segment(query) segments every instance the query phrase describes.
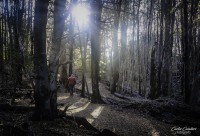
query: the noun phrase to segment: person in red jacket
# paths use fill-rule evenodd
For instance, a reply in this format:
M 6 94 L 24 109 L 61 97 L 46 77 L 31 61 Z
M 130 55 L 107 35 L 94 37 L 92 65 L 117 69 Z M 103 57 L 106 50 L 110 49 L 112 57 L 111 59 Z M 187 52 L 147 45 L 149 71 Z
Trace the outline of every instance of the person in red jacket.
M 70 95 L 73 95 L 74 87 L 76 83 L 76 79 L 74 75 L 72 73 L 68 78 L 68 83 L 67 81 L 68 84 Z

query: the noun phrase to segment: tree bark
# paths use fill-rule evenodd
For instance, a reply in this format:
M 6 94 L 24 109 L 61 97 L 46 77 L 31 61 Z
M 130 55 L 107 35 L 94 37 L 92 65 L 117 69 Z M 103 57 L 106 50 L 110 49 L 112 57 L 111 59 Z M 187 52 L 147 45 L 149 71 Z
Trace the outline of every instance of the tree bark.
M 70 24 L 69 33 L 70 37 L 69 42 L 70 40 L 69 55 L 69 59 L 72 60 L 73 60 L 74 52 L 74 46 L 73 48 L 74 44 L 74 41 L 75 43 L 74 38 L 74 23 L 75 23 L 71 12 L 70 15 Z M 67 73 L 72 74 L 73 72 L 73 63 L 70 63 L 69 66 L 69 72 Z M 71 0 L 72 7 L 75 6 L 76 6 L 78 1 L 76 0 Z
M 87 34 L 80 34 L 80 51 L 81 55 L 82 69 L 82 86 L 81 93 L 81 97 L 85 97 L 85 93 L 86 81 L 86 60 L 87 46 L 88 38 Z
M 151 53 L 151 65 L 150 80 L 150 91 L 149 98 L 154 99 L 158 96 L 157 93 L 156 79 L 156 75 L 155 62 L 155 49 L 156 45 L 153 45 Z
M 163 27 L 164 15 L 164 10 L 163 12 L 164 8 L 164 0 L 161 0 L 161 9 L 160 13 L 161 11 L 160 16 L 160 35 L 159 42 L 158 57 L 158 87 L 157 85 L 158 91 L 158 95 L 161 95 L 162 94 L 161 87 L 161 86 L 162 81 L 161 83 L 162 76 L 161 78 L 162 64 L 163 66 L 162 62 L 162 58 L 163 54 L 162 56 L 163 48 L 163 33 L 164 25 Z
M 3 55 L 4 57 L 3 52 L 3 31 L 2 33 L 3 29 L 3 27 L 2 23 L 3 25 L 2 21 L 3 23 L 2 18 L 0 18 L 0 46 L 1 44 L 0 49 L 0 74 L 1 82 L 0 82 L 1 84 L 1 88 L 4 88 L 4 71 L 3 73 L 4 69 L 3 71 L 4 67 L 4 62 Z
M 52 114 L 50 102 L 50 92 L 49 81 L 48 77 L 49 75 L 47 64 L 46 51 L 46 32 L 47 16 L 49 0 L 37 0 L 35 4 L 35 11 L 34 30 L 34 68 L 36 76 L 35 83 L 35 91 L 34 95 L 35 101 L 35 112 L 33 118 L 35 120 L 47 120 L 52 119 Z
M 188 0 L 182 0 L 183 10 L 183 28 L 182 32 L 183 37 L 183 41 L 182 45 L 183 49 L 183 70 L 184 74 L 183 79 L 183 91 L 185 103 L 189 104 L 190 102 L 191 95 L 190 84 L 190 76 L 189 78 L 190 73 L 188 72 L 190 72 L 189 67 L 190 63 L 189 62 L 190 46 L 188 42 Z
M 118 72 L 119 64 L 119 56 L 118 41 L 118 35 L 119 21 L 121 8 L 122 2 L 122 0 L 116 0 L 115 10 L 116 8 L 116 10 L 114 14 L 115 16 L 114 21 L 113 36 L 112 40 L 113 54 L 113 67 L 112 65 L 113 69 L 112 81 L 111 88 L 111 93 L 115 93 L 117 90 L 117 86 L 119 78 L 119 70 Z
M 141 72 L 141 57 L 140 52 L 141 54 L 140 47 L 140 20 L 139 16 L 140 8 L 141 0 L 139 0 L 138 3 L 137 13 L 136 17 L 137 31 L 137 48 L 138 62 L 138 90 L 140 95 L 144 95 L 142 94 L 141 85 L 141 75 L 142 77 Z
M 50 79 L 50 93 L 51 91 L 50 98 L 51 109 L 52 111 L 53 117 L 56 117 L 58 112 L 57 109 L 57 77 L 59 62 L 59 58 L 57 57 L 60 51 L 61 43 L 61 39 L 63 34 L 65 21 L 64 13 L 65 11 L 66 0 L 55 0 L 54 3 L 54 26 L 53 31 L 52 44 L 49 61 Z
M 91 68 L 92 86 L 92 102 L 96 103 L 100 103 L 102 100 L 101 101 L 101 96 L 99 90 L 99 70 L 100 52 L 100 39 L 101 23 L 100 24 L 101 18 L 102 6 L 102 1 L 100 0 L 94 0 L 91 4 L 93 11 L 94 11 L 92 15 L 91 22 L 92 23 L 91 26 L 92 26 L 91 31 Z
M 189 42 L 191 46 L 192 44 L 191 57 L 190 61 L 191 63 L 191 76 L 192 84 L 191 93 L 190 104 L 193 105 L 200 105 L 199 96 L 200 98 L 200 78 L 199 74 L 195 74 L 200 72 L 200 65 L 199 60 L 200 62 L 200 57 L 199 53 L 200 49 L 199 44 L 200 46 L 200 28 L 197 27 L 200 26 L 200 22 L 195 22 L 195 21 L 198 17 L 198 4 L 200 4 L 199 1 L 193 0 L 191 0 L 190 12 L 189 33 Z
M 171 87 L 171 75 L 172 59 L 172 55 L 173 37 L 174 19 L 173 14 L 175 13 L 171 12 L 168 12 L 172 10 L 172 4 L 173 6 L 172 0 L 168 1 L 169 2 L 164 3 L 166 6 L 164 10 L 165 20 L 165 28 L 164 32 L 165 36 L 164 41 L 163 58 L 162 60 L 163 62 L 163 68 L 161 76 L 162 76 L 162 82 L 161 87 L 163 94 L 164 95 L 166 96 L 170 94 L 172 88 Z

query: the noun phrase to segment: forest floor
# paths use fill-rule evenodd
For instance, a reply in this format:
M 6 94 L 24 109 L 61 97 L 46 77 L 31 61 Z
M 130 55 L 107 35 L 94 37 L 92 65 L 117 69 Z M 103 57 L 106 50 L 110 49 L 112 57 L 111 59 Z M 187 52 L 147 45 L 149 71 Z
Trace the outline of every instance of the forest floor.
M 90 99 L 80 97 L 80 91 L 81 85 L 77 84 L 76 87 L 76 91 L 72 97 L 62 85 L 58 93 L 58 107 L 61 112 L 59 112 L 60 117 L 52 121 L 45 121 L 41 122 L 37 121 L 31 121 L 30 118 L 34 110 L 34 104 L 30 104 L 31 99 L 16 99 L 15 104 L 11 106 L 10 104 L 6 103 L 7 99 L 0 97 L 0 136 L 14 135 L 18 136 L 24 135 L 45 136 L 43 135 L 53 136 L 108 136 L 177 136 L 181 135 L 186 136 L 200 136 L 200 112 L 199 108 L 190 107 L 172 99 L 168 98 L 162 98 L 155 100 L 150 100 L 139 97 L 130 97 L 121 95 L 116 93 L 114 95 L 109 92 L 107 86 L 100 82 L 100 93 L 105 104 L 94 104 L 90 102 Z M 87 80 L 89 89 L 91 91 L 91 82 Z M 64 109 L 65 113 L 62 112 Z
M 195 124 L 189 123 L 183 119 L 186 116 L 176 116 L 172 113 L 169 112 L 163 113 L 164 112 L 171 109 L 164 109 L 170 106 L 176 105 L 174 101 L 170 103 L 166 100 L 150 101 L 146 99 L 140 98 L 135 98 L 125 97 L 118 94 L 113 95 L 109 92 L 107 88 L 104 84 L 100 83 L 100 92 L 103 100 L 106 104 L 94 104 L 89 102 L 88 98 L 80 98 L 80 92 L 76 92 L 73 96 L 69 96 L 69 93 L 65 93 L 63 89 L 59 94 L 58 100 L 58 104 L 66 103 L 65 106 L 61 106 L 60 109 L 63 110 L 66 105 L 70 105 L 67 111 L 67 115 L 83 117 L 96 128 L 101 131 L 107 129 L 111 131 L 120 136 L 173 136 L 178 134 L 187 135 L 194 135 L 199 136 L 200 134 L 199 127 L 197 130 L 197 126 L 199 120 L 197 122 L 196 118 L 193 120 L 191 118 L 189 122 L 195 120 L 197 123 Z M 187 127 L 191 128 L 196 130 L 186 131 L 182 130 Z M 90 81 L 88 81 L 89 85 L 89 90 L 91 90 Z M 76 87 L 80 89 L 81 87 L 77 85 Z M 173 130 L 177 128 L 180 130 Z
M 69 115 L 82 117 L 86 118 L 88 122 L 90 122 L 93 126 L 101 131 L 104 129 L 107 129 L 112 131 L 118 135 L 121 136 L 168 136 L 173 135 L 171 131 L 171 128 L 175 126 L 171 125 L 156 120 L 146 115 L 140 113 L 134 109 L 123 109 L 123 107 L 119 105 L 115 104 L 96 104 L 90 103 L 90 101 L 86 98 L 80 98 L 80 93 L 75 93 L 72 98 L 66 93 L 60 93 L 58 99 L 58 103 L 69 103 L 67 102 L 73 103 L 68 109 L 67 114 Z M 121 99 L 114 96 L 112 96 L 101 84 L 100 90 L 103 97 L 104 101 L 110 100 L 111 101 L 127 104 L 126 100 L 119 100 Z M 61 106 L 61 110 L 65 109 Z

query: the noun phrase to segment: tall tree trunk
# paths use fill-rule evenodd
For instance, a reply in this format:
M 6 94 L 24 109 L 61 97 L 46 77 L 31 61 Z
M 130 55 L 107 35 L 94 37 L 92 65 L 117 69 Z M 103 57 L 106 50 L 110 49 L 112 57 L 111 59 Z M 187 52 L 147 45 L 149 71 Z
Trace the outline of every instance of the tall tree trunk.
M 162 80 L 162 91 L 165 96 L 168 95 L 172 88 L 171 87 L 171 69 L 170 71 L 172 64 L 172 55 L 173 37 L 173 29 L 174 23 L 173 12 L 168 12 L 172 10 L 172 0 L 165 2 L 166 7 L 164 11 L 165 17 L 165 37 L 164 41 L 163 58 L 163 63 Z
M 127 72 L 128 68 L 127 61 L 128 55 L 126 54 L 127 52 L 127 36 L 128 20 L 128 13 L 127 15 L 126 11 L 128 11 L 128 1 L 126 0 L 124 0 L 123 4 L 122 9 L 124 12 L 122 12 L 121 17 L 122 18 L 121 21 L 121 39 L 120 43 L 121 41 L 120 57 L 119 76 L 120 77 L 124 77 L 119 79 L 119 83 L 117 84 L 121 84 L 121 90 L 119 91 L 124 91 L 124 88 L 128 86 L 129 85 L 124 82 L 127 81 Z M 125 84 L 125 87 L 124 86 Z
M 121 21 L 121 44 L 120 57 L 120 61 L 122 64 L 122 66 L 125 60 L 126 51 L 127 45 L 127 34 L 128 20 L 128 16 L 126 12 L 123 12 L 123 15 L 121 15 L 122 20 Z M 128 10 L 128 1 L 126 0 L 124 0 L 123 6 L 123 10 L 126 11 Z
M 63 64 L 65 65 L 61 65 L 59 69 L 60 69 L 60 80 L 63 85 L 66 86 L 67 82 L 66 83 L 67 79 L 67 75 L 69 75 L 67 69 L 67 64 Z M 67 60 L 66 52 L 67 52 L 65 48 L 60 58 L 60 63 L 66 62 Z
M 48 78 L 49 74 L 47 65 L 46 50 L 46 32 L 47 16 L 49 1 L 50 0 L 37 0 L 35 4 L 35 11 L 34 30 L 34 67 L 36 76 L 35 83 L 35 91 L 34 95 L 35 99 L 35 112 L 34 116 L 33 116 L 35 120 L 43 120 L 48 119 L 46 120 L 52 119 L 52 114 L 50 100 L 51 96 L 50 98 L 51 92 L 50 94 L 49 80 Z
M 182 0 L 183 10 L 183 28 L 182 32 L 183 36 L 183 41 L 182 45 L 183 49 L 183 68 L 184 72 L 183 81 L 183 86 L 184 84 L 183 90 L 185 103 L 189 104 L 190 102 L 191 95 L 190 84 L 190 72 L 189 67 L 190 63 L 189 62 L 190 46 L 188 42 L 188 0 Z
M 57 79 L 58 67 L 59 61 L 58 54 L 60 54 L 61 40 L 63 34 L 65 21 L 64 14 L 65 10 L 66 0 L 55 0 L 54 3 L 54 26 L 53 33 L 52 44 L 49 61 L 50 79 L 50 92 L 51 92 L 50 96 L 51 108 L 53 116 L 54 117 L 58 116 L 57 115 Z
M 74 44 L 74 23 L 75 23 L 71 12 L 70 14 L 70 29 L 69 27 L 70 42 L 69 55 L 69 59 L 72 60 L 73 60 L 74 52 L 74 46 L 73 48 Z M 70 63 L 69 66 L 69 74 L 72 74 L 73 72 L 73 63 Z M 71 0 L 72 6 L 72 7 L 76 6 L 78 1 L 76 0 Z
M 9 35 L 10 40 L 9 38 L 10 42 L 9 53 L 9 57 L 8 55 L 9 60 L 10 60 L 14 59 L 13 54 L 14 54 L 13 49 L 13 41 L 12 26 L 12 21 L 11 16 L 13 15 L 10 15 L 9 7 L 8 4 L 9 6 L 8 0 L 5 1 L 5 7 L 7 8 L 4 8 L 8 11 L 6 12 L 7 14 L 6 15 L 8 19 L 7 20 Z M 12 14 L 12 11 L 11 12 Z
M 160 5 L 161 4 L 160 23 L 160 37 L 159 42 L 158 57 L 158 85 L 157 87 L 158 91 L 158 95 L 161 95 L 162 94 L 161 87 L 161 81 L 162 77 L 161 76 L 162 67 L 163 63 L 162 65 L 163 47 L 163 31 L 164 27 L 163 25 L 164 15 L 164 11 L 163 13 L 164 9 L 164 0 L 161 0 L 161 1 Z
M 9 62 L 10 64 L 11 62 L 10 63 L 8 59 L 7 54 L 8 43 L 7 38 L 7 18 L 4 13 L 6 12 L 6 8 L 3 8 L 2 6 L 2 36 L 3 40 L 2 38 L 3 44 L 2 43 L 3 49 L 3 55 L 4 63 L 5 67 L 4 65 L 4 69 L 6 73 L 7 74 L 3 74 L 5 75 L 5 79 L 3 80 L 5 80 L 4 84 L 5 82 L 5 87 L 8 87 L 8 72 L 10 72 L 6 70 L 6 67 L 10 65 L 5 65 Z
M 4 69 L 3 71 L 4 67 L 4 62 L 3 55 L 4 57 L 3 52 L 3 34 L 2 30 L 3 32 L 2 19 L 2 15 L 0 18 L 0 75 L 1 81 L 0 79 L 1 83 L 0 81 L 1 86 L 0 87 L 3 88 L 4 88 L 4 71 L 3 73 Z
M 86 81 L 86 74 L 85 76 L 86 72 L 86 58 L 87 48 L 88 36 L 85 35 L 87 34 L 80 34 L 80 50 L 81 54 L 82 68 L 82 86 L 81 93 L 81 97 L 85 97 L 85 93 Z
M 23 25 L 23 16 L 24 10 L 23 12 L 24 6 L 24 1 L 21 1 L 17 0 L 15 1 L 14 2 L 14 18 L 12 23 L 13 25 L 14 43 L 13 52 L 16 55 L 11 58 L 16 62 L 12 64 L 14 65 L 13 66 L 15 71 L 14 75 L 14 83 L 15 81 L 14 88 L 15 88 L 13 92 L 12 93 L 12 100 L 11 102 L 13 103 L 15 99 L 15 95 L 18 87 L 20 89 L 22 85 L 22 69 L 24 65 L 24 53 L 22 44 L 23 42 L 22 37 L 23 39 L 23 33 L 22 29 Z M 7 16 L 8 26 L 11 27 L 8 7 L 8 1 L 6 2 L 7 8 L 7 12 L 8 18 Z M 12 33 L 10 33 L 10 39 L 11 45 L 10 45 L 12 48 L 12 35 L 11 35 Z M 9 59 L 11 55 L 9 54 L 12 52 L 8 52 L 8 57 Z M 10 28 L 8 28 L 10 32 L 11 32 Z
M 149 96 L 151 99 L 155 99 L 157 96 L 157 90 L 156 86 L 157 88 L 156 83 L 156 76 L 155 61 L 155 49 L 156 45 L 157 44 L 153 45 L 151 53 L 151 65 L 150 80 L 150 92 Z
M 102 4 L 102 1 L 100 0 L 95 0 L 93 1 L 92 1 L 91 5 L 94 12 L 93 12 L 91 20 L 92 25 L 91 32 L 91 68 L 92 86 L 92 102 L 96 103 L 100 103 L 101 102 L 101 98 L 99 90 L 99 70 L 100 52 L 100 38 L 101 24 L 100 20 L 101 21 Z
M 117 89 L 117 87 L 119 76 L 119 69 L 118 71 L 119 65 L 119 56 L 118 41 L 118 35 L 119 21 L 121 8 L 122 2 L 122 0 L 116 0 L 115 3 L 116 4 L 115 7 L 116 10 L 114 14 L 115 16 L 114 23 L 112 44 L 113 50 L 113 67 L 112 65 L 113 71 L 111 89 L 111 93 L 115 93 Z
M 191 63 L 192 83 L 191 93 L 190 104 L 193 105 L 200 105 L 200 76 L 197 74 L 195 74 L 200 72 L 200 65 L 199 60 L 200 62 L 200 57 L 199 53 L 200 49 L 199 44 L 200 46 L 200 28 L 197 26 L 200 26 L 200 22 L 198 22 L 194 21 L 198 18 L 198 4 L 200 4 L 200 1 L 192 0 L 191 0 L 190 15 L 190 19 L 189 42 L 192 46 L 191 61 L 192 65 Z M 196 40 L 198 39 L 199 41 Z M 200 8 L 199 9 L 200 11 Z
M 134 83 L 135 81 L 135 74 L 133 73 L 136 73 L 132 71 L 135 71 L 135 47 L 134 49 L 135 41 L 135 33 L 136 21 L 135 23 L 136 18 L 135 7 L 135 3 L 133 2 L 132 6 L 133 10 L 132 15 L 133 13 L 132 26 L 133 26 L 132 30 L 132 34 L 131 37 L 132 35 L 131 41 L 130 54 L 131 62 L 131 66 L 130 71 L 133 72 L 131 75 L 131 79 L 130 77 L 131 83 L 130 81 L 131 87 L 131 92 L 135 87 Z
M 139 0 L 138 3 L 137 14 L 136 19 L 137 17 L 136 21 L 137 27 L 137 49 L 138 53 L 137 51 L 138 59 L 138 90 L 140 95 L 142 95 L 141 84 L 141 57 L 140 52 L 141 54 L 140 47 L 140 32 L 139 34 L 140 30 L 140 17 L 139 19 L 140 4 L 141 0 Z

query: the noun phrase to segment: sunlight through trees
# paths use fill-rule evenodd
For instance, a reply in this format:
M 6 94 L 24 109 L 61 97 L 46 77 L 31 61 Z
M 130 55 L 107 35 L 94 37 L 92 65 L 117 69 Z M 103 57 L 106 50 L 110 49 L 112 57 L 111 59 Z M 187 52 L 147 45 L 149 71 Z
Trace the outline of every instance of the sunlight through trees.
M 22 90 L 33 90 L 28 93 L 31 100 L 35 102 L 36 109 L 40 118 L 50 116 L 57 116 L 57 91 L 60 86 L 67 89 L 67 76 L 72 73 L 76 76 L 78 82 L 82 97 L 88 97 L 92 102 L 97 103 L 103 102 L 99 88 L 99 82 L 106 84 L 109 92 L 113 94 L 117 93 L 125 96 L 147 98 L 147 99 L 170 98 L 174 99 L 178 97 L 187 104 L 192 105 L 200 105 L 200 57 L 199 53 L 200 49 L 199 45 L 200 41 L 200 2 L 197 0 L 156 0 L 81 0 L 38 0 L 34 1 L 30 0 L 0 0 L 0 88 L 4 94 L 11 99 L 11 103 L 15 103 L 16 95 Z M 92 88 L 87 87 L 90 83 Z
M 90 20 L 89 21 L 90 11 L 88 7 L 88 6 L 81 4 L 77 4 L 79 5 L 75 5 L 72 10 L 72 16 L 73 16 L 75 20 L 78 24 L 80 28 L 80 29 L 85 26 L 88 25 Z

